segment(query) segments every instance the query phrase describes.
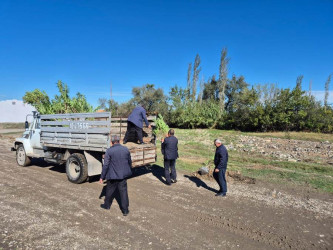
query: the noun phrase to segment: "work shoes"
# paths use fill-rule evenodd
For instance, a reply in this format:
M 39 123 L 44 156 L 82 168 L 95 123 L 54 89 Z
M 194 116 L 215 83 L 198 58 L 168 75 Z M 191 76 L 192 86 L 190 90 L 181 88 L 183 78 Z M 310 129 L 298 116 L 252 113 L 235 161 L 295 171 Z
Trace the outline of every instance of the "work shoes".
M 100 207 L 106 210 L 110 210 L 110 206 L 108 206 L 105 204 L 101 204 Z
M 218 192 L 220 193 L 218 193 L 214 196 L 224 197 L 227 195 L 224 193 Z

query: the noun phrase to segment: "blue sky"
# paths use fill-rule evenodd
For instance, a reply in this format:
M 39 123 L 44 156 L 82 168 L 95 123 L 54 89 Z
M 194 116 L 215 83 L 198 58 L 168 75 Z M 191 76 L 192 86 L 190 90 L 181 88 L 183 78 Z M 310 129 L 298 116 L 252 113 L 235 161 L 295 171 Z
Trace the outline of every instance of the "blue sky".
M 72 96 L 79 92 L 85 95 L 91 104 L 96 107 L 98 98 L 110 98 L 110 82 L 113 86 L 113 98 L 120 102 L 130 100 L 132 87 L 139 86 L 149 83 L 164 89 L 166 95 L 174 84 L 185 88 L 188 63 L 193 62 L 197 52 L 201 58 L 202 76 L 207 79 L 218 72 L 221 48 L 227 47 L 230 59 L 229 68 L 229 77 L 243 75 L 249 84 L 258 84 L 273 83 L 282 88 L 293 88 L 299 75 L 304 75 L 302 87 L 307 91 L 312 80 L 312 92 L 322 99 L 326 80 L 333 71 L 333 0 L 301 1 L 271 1 L 239 0 L 235 1 L 213 0 L 144 1 L 58 0 L 0 0 L 0 100 L 21 99 L 25 92 L 38 88 L 45 91 L 52 99 L 57 92 L 56 83 L 58 79 L 68 84 Z M 329 101 L 333 104 L 333 80 L 331 84 Z

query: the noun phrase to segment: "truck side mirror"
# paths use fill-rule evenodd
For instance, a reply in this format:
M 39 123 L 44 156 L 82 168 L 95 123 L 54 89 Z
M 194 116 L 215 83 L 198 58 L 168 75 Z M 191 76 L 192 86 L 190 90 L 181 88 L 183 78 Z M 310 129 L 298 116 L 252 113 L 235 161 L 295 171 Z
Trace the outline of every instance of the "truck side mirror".
M 25 129 L 27 130 L 29 128 L 29 124 L 28 121 L 25 121 Z

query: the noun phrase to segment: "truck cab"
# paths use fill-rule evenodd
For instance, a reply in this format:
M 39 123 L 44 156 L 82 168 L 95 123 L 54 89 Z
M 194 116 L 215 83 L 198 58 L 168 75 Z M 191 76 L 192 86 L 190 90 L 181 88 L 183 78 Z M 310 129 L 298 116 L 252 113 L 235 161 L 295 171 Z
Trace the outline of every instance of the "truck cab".
M 25 126 L 25 130 L 22 135 L 22 137 L 18 138 L 15 139 L 14 148 L 13 146 L 12 151 L 17 151 L 16 158 L 18 165 L 22 166 L 26 166 L 30 164 L 32 156 L 33 157 L 40 157 L 40 156 L 36 151 L 38 149 L 42 149 L 42 147 L 40 141 L 40 132 L 41 134 L 40 125 L 40 115 L 35 111 L 34 110 L 32 115 L 30 114 L 26 116 Z M 31 115 L 33 119 L 29 126 L 28 117 L 31 117 Z M 34 151 L 35 148 L 35 152 Z

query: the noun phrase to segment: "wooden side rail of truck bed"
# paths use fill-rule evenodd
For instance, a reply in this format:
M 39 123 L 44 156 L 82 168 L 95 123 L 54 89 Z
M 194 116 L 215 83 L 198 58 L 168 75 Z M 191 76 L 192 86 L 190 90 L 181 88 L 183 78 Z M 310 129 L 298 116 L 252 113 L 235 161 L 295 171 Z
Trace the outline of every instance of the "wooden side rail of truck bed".
M 105 152 L 110 145 L 110 141 L 111 135 L 118 135 L 121 139 L 121 144 L 127 129 L 127 118 L 111 118 L 111 112 L 102 112 L 100 113 L 82 113 L 41 115 L 40 118 L 40 123 L 41 133 L 40 140 L 43 146 L 55 148 L 65 148 L 75 150 L 79 150 Z M 135 167 L 150 164 L 156 162 L 156 151 L 155 138 L 152 132 L 152 129 L 147 128 L 144 123 L 144 141 L 146 144 L 141 145 L 130 142 L 124 145 L 129 148 L 133 162 L 132 166 Z M 154 116 L 149 116 L 148 120 L 153 127 Z M 130 139 L 132 137 L 135 135 L 130 135 Z

